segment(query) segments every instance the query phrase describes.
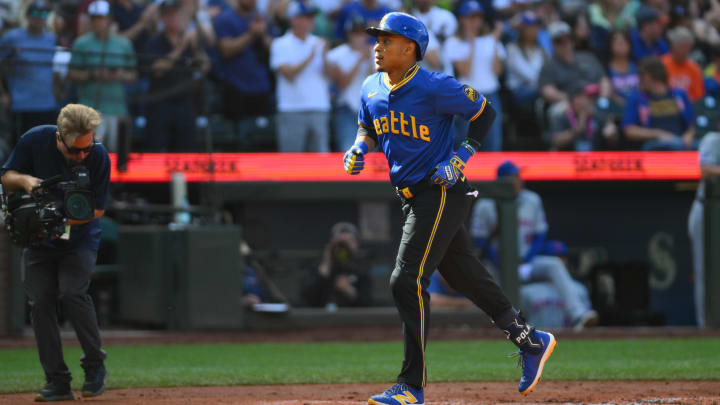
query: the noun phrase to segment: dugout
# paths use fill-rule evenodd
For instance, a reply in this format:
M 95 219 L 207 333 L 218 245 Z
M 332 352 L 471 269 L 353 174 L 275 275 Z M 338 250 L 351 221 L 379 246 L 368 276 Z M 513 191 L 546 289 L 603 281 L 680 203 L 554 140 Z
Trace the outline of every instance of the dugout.
M 591 182 L 535 181 L 526 186 L 542 195 L 550 226 L 550 238 L 567 241 L 571 246 L 596 248 L 594 260 L 641 264 L 647 269 L 649 309 L 663 315 L 667 325 L 693 325 L 693 316 L 690 243 L 687 234 L 687 217 L 697 186 L 697 181 L 603 181 Z M 386 260 L 386 269 L 378 268 L 378 296 L 388 300 L 378 304 L 391 305 L 389 292 L 385 290 L 389 268 L 399 234 L 400 214 L 391 185 L 384 183 L 261 183 L 255 182 L 242 184 L 229 182 L 225 184 L 190 183 L 189 188 L 190 201 L 205 203 L 208 195 L 220 196 L 222 200 L 213 202 L 232 212 L 235 222 L 243 225 L 243 236 L 257 250 L 267 252 L 275 250 L 293 257 L 316 254 L 321 251 L 331 225 L 339 220 L 360 221 L 364 211 L 385 207 L 390 231 L 387 240 L 372 243 L 379 253 L 378 262 Z M 7 266 L 13 255 L 8 255 L 0 268 L 0 321 L 4 320 L 1 330 L 19 331 L 24 325 L 24 302 L 18 265 Z M 169 203 L 168 184 L 146 183 L 142 184 L 114 184 L 114 192 L 130 191 L 147 196 L 152 202 Z M 709 276 L 706 284 L 708 301 L 708 324 L 717 326 L 718 303 L 716 295 L 710 292 L 720 289 L 717 278 Z M 705 212 L 717 212 L 720 199 L 717 186 L 708 192 L 708 204 L 715 204 Z M 708 234 L 706 254 L 718 255 L 718 241 Z M 720 229 L 717 216 L 710 214 L 706 216 L 708 232 Z M 713 256 L 708 268 L 718 269 L 718 258 Z M 325 317 L 322 322 L 333 323 L 332 319 Z M 359 322 L 358 314 L 352 315 Z

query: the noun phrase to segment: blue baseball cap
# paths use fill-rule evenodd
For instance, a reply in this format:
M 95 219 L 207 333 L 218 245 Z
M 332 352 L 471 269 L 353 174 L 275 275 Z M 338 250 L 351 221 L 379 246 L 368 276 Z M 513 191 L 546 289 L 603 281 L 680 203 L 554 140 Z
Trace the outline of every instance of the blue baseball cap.
M 535 13 L 531 11 L 527 11 L 523 13 L 522 12 L 520 21 L 521 25 L 526 26 L 530 26 L 541 25 L 541 20 L 537 17 Z
M 511 161 L 507 160 L 497 167 L 497 178 L 499 179 L 507 176 L 518 175 L 520 171 L 518 166 Z
M 481 4 L 474 0 L 466 0 L 460 4 L 457 10 L 457 15 L 460 17 L 468 16 L 473 14 L 484 13 L 484 10 Z
M 286 14 L 288 18 L 292 18 L 298 16 L 311 16 L 317 14 L 317 8 L 308 1 L 294 0 L 289 3 L 287 9 Z

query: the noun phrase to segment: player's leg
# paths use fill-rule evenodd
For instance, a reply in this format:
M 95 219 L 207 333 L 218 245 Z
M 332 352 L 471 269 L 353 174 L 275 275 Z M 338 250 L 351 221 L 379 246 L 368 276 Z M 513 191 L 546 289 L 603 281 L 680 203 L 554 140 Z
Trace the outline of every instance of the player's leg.
M 455 234 L 438 269 L 450 286 L 468 298 L 493 319 L 512 308 L 511 304 L 502 290 L 487 270 L 475 257 L 471 249 L 469 236 L 464 225 Z
M 454 208 L 449 200 L 449 193 L 444 189 L 437 187 L 420 193 L 411 199 L 403 201 L 404 226 L 395 266 L 390 283 L 394 300 L 402 321 L 404 340 L 404 358 L 401 371 L 397 380 L 399 384 L 407 384 L 420 392 L 426 381 L 425 349 L 428 317 L 429 313 L 429 296 L 426 290 L 429 283 L 429 277 L 439 263 L 452 236 L 461 222 L 456 217 Z
M 692 247 L 694 278 L 694 292 L 696 315 L 697 324 L 700 328 L 704 327 L 704 256 L 704 246 L 703 205 L 698 201 L 694 201 L 690 213 L 688 223 L 690 240 L 691 238 Z
M 561 259 L 557 257 L 539 255 L 534 258 L 531 263 L 530 281 L 550 281 L 557 290 L 563 301 L 566 313 L 572 323 L 576 328 L 584 326 L 591 322 L 597 322 L 597 313 L 587 306 L 583 301 L 578 291 L 574 285 L 573 280 Z
M 438 268 L 451 287 L 459 291 L 481 308 L 520 350 L 523 366 L 523 373 L 518 389 L 524 395 L 530 393 L 539 382 L 545 363 L 555 348 L 556 340 L 552 334 L 541 331 L 537 331 L 523 319 L 513 307 L 501 289 L 494 281 L 484 267 L 475 256 L 470 246 L 470 239 L 465 227 L 461 226 L 454 236 Z
M 63 399 L 73 399 L 74 397 L 70 388 L 71 375 L 63 358 L 61 341 L 57 318 L 58 286 L 58 280 L 56 264 L 52 252 L 43 252 L 32 249 L 25 249 L 23 253 L 23 282 L 31 307 L 31 319 L 40 361 L 44 370 L 47 384 L 38 394 L 37 399 L 49 401 Z
M 65 310 L 72 323 L 84 354 L 81 360 L 82 366 L 85 372 L 85 382 L 82 389 L 83 396 L 87 397 L 100 395 L 104 392 L 106 373 L 104 365 L 106 354 L 101 348 L 102 343 L 97 322 L 96 311 L 92 300 L 88 293 L 91 276 L 94 270 L 97 252 L 86 249 L 72 251 L 63 255 L 58 263 L 58 276 L 60 296 Z

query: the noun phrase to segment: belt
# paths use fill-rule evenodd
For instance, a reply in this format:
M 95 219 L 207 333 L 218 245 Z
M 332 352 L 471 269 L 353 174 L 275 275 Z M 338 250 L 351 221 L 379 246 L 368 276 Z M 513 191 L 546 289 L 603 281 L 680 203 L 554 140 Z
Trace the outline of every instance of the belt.
M 401 187 L 396 187 L 396 193 L 402 198 L 411 199 L 421 192 L 432 188 L 438 186 L 430 182 L 428 177 L 419 182 L 414 185 L 409 186 L 400 188 Z M 477 193 L 474 188 L 472 188 L 465 178 L 457 181 L 455 185 L 452 188 L 462 183 L 465 192 L 469 195 L 473 195 L 477 198 Z
M 429 179 L 426 178 L 419 182 L 414 185 L 409 186 L 400 188 L 401 187 L 396 187 L 396 193 L 401 197 L 407 199 L 411 199 L 419 193 L 426 190 L 433 188 L 434 184 L 429 183 Z

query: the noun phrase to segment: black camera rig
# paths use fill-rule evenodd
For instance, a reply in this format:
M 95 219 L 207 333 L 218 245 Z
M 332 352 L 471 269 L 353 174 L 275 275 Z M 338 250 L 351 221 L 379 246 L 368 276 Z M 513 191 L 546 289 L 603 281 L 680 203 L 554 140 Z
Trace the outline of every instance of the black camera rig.
M 91 220 L 94 216 L 94 201 L 92 193 L 85 188 L 90 184 L 89 172 L 82 166 L 77 166 L 72 169 L 74 180 L 64 181 L 63 175 L 57 175 L 45 180 L 33 189 L 31 194 L 21 191 L 6 195 L 0 186 L 0 201 L 5 218 L 5 227 L 8 232 L 12 242 L 21 246 L 38 246 L 47 238 L 60 238 L 66 233 L 67 219 L 80 220 Z

